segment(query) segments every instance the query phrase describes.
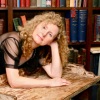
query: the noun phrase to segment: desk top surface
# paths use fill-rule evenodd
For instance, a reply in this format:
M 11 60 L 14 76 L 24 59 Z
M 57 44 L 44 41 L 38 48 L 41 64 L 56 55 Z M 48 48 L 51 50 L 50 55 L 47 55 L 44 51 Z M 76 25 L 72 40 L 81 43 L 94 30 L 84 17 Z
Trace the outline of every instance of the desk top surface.
M 64 70 L 63 77 L 66 78 L 66 79 L 71 81 L 71 85 L 67 86 L 58 87 L 48 88 L 40 88 L 24 89 L 16 89 L 10 88 L 8 84 L 1 84 L 0 87 L 0 98 L 3 100 L 5 100 L 6 97 L 6 100 L 17 100 L 15 99 L 20 100 L 62 100 L 66 99 L 66 100 L 71 98 L 83 91 L 85 90 L 96 83 L 100 81 L 100 76 L 94 76 L 93 74 L 86 71 L 82 68 L 83 74 L 81 71 L 81 75 L 78 70 L 78 72 L 74 72 L 77 68 L 74 68 L 74 71 L 73 70 L 69 71 L 65 68 Z M 37 73 L 36 75 L 30 76 L 31 78 L 47 79 L 48 78 L 46 74 L 40 73 L 39 74 Z M 28 76 L 26 76 L 28 77 L 30 77 Z

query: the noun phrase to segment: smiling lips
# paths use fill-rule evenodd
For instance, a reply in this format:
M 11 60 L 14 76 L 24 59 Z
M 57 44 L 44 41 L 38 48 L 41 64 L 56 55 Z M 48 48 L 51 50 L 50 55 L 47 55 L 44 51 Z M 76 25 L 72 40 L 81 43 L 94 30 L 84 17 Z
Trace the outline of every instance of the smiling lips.
M 43 42 L 43 38 L 41 37 L 37 34 L 37 35 Z

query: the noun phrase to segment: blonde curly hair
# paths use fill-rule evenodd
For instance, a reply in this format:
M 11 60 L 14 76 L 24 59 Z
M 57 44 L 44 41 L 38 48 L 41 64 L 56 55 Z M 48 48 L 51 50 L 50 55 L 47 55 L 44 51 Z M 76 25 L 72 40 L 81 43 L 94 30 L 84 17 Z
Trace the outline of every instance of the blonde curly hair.
M 23 51 L 23 56 L 27 57 L 27 56 L 31 54 L 33 50 L 32 47 L 32 40 L 33 42 L 32 38 L 32 34 L 37 25 L 44 21 L 45 20 L 48 22 L 53 23 L 53 24 L 58 26 L 59 30 L 59 35 L 58 33 L 57 39 L 56 37 L 59 47 L 59 51 L 61 59 L 62 65 L 63 67 L 66 66 L 66 65 L 68 61 L 67 59 L 68 59 L 69 50 L 68 47 L 66 35 L 64 27 L 65 27 L 61 16 L 59 16 L 61 15 L 54 12 L 50 11 L 51 12 L 45 12 L 41 14 L 35 16 L 35 17 L 28 21 L 27 22 L 23 27 L 18 27 L 19 31 L 20 31 L 20 35 L 24 42 L 23 43 L 22 49 Z M 48 58 L 48 54 L 47 56 L 44 60 L 43 63 L 44 61 L 43 65 L 49 62 L 47 61 L 51 58 L 49 56 Z M 52 60 L 49 60 L 50 61 Z

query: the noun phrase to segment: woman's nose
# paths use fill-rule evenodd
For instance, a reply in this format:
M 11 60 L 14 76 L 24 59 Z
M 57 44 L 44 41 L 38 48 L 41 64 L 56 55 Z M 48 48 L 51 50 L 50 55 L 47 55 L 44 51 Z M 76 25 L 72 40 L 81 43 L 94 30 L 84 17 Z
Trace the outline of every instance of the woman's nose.
M 44 31 L 43 33 L 43 37 L 45 37 L 47 35 L 47 31 Z

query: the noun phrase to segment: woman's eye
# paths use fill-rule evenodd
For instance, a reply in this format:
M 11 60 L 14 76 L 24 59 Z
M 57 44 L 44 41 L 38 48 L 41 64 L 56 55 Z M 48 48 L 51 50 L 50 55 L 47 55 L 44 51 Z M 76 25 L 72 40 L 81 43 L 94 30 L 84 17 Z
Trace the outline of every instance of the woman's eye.
M 46 29 L 45 25 L 43 28 L 44 29 Z
M 52 35 L 53 34 L 49 33 L 49 36 L 52 37 Z

